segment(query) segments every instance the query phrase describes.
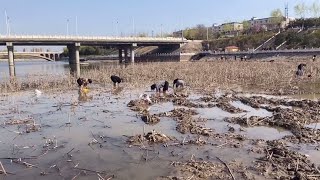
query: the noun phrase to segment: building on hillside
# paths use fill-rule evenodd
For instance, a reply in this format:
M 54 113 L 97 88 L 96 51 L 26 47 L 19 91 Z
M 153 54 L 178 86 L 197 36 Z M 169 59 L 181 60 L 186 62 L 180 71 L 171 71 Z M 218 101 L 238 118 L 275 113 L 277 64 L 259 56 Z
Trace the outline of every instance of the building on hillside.
M 243 24 L 238 22 L 231 22 L 229 23 L 225 23 L 218 26 L 214 24 L 212 27 L 214 33 L 215 32 L 238 32 L 243 30 Z
M 235 46 L 228 46 L 226 47 L 225 48 L 225 52 L 238 52 L 239 51 L 239 47 Z
M 269 30 L 273 30 L 281 28 L 282 29 L 286 28 L 293 19 L 291 18 L 279 17 L 275 17 L 261 18 L 259 19 L 254 17 L 249 21 L 250 24 L 250 28 L 253 30 L 259 31 L 263 30 L 267 31 Z

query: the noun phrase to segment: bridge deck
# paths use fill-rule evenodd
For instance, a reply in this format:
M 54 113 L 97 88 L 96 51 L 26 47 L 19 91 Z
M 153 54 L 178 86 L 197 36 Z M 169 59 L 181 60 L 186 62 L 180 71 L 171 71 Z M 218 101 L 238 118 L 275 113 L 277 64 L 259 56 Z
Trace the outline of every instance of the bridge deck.
M 4 45 L 8 42 L 12 42 L 15 45 L 68 45 L 77 42 L 81 43 L 83 45 L 115 45 L 132 44 L 136 43 L 138 47 L 139 46 L 148 45 L 159 45 L 166 44 L 164 45 L 173 44 L 177 44 L 186 43 L 187 41 L 186 39 L 169 37 L 118 37 L 96 36 L 51 36 L 29 35 L 12 35 L 10 36 L 0 35 L 0 45 Z

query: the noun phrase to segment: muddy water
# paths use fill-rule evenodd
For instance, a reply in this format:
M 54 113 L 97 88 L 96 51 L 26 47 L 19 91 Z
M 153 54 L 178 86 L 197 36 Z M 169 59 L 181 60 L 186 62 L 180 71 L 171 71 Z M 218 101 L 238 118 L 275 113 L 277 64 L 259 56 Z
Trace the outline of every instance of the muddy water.
M 313 123 L 311 124 L 304 126 L 310 128 L 315 129 L 320 129 L 320 123 Z
M 0 160 L 7 171 L 16 175 L 8 175 L 7 179 L 73 179 L 76 175 L 76 179 L 98 179 L 97 173 L 92 171 L 99 171 L 106 179 L 112 175 L 117 179 L 153 179 L 160 176 L 168 176 L 172 169 L 170 161 L 188 160 L 193 156 L 204 159 L 219 156 L 227 160 L 237 159 L 249 164 L 258 156 L 253 154 L 248 155 L 246 147 L 235 150 L 228 148 L 221 149 L 215 146 L 207 145 L 200 148 L 196 146 L 166 147 L 162 145 L 151 146 L 147 151 L 137 147 L 131 147 L 126 143 L 127 137 L 155 130 L 178 139 L 178 141 L 193 139 L 198 136 L 181 134 L 176 131 L 176 122 L 169 118 L 163 117 L 158 124 L 150 126 L 143 123 L 137 113 L 130 110 L 126 105 L 130 100 L 137 99 L 143 91 L 112 91 L 96 86 L 91 89 L 87 98 L 79 97 L 78 90 L 45 92 L 37 98 L 33 91 L 0 96 L 0 140 Z M 231 114 L 218 108 L 203 108 L 195 109 L 200 113 L 194 117 L 201 117 L 210 119 L 204 123 L 206 127 L 213 128 L 215 132 L 222 133 L 227 132 L 229 124 L 223 121 L 224 117 L 239 116 L 259 116 L 263 117 L 270 116 L 270 112 L 262 109 L 255 109 L 236 101 L 232 105 L 248 111 L 247 113 Z M 251 128 L 243 127 L 244 131 L 240 131 L 240 125 L 231 125 L 236 129 L 236 133 L 242 134 L 252 139 L 263 139 L 267 140 L 278 139 L 290 134 L 289 132 L 275 129 L 270 127 L 255 127 Z M 4 125 L 6 121 L 31 119 L 36 123 L 40 125 L 41 129 L 35 132 L 26 133 L 26 128 L 24 124 L 16 125 Z M 150 106 L 150 113 L 154 114 L 169 111 L 177 107 L 170 103 L 161 103 Z M 19 164 L 4 158 L 32 158 L 23 160 Z M 26 162 L 35 166 L 30 169 L 21 163 Z M 195 95 L 189 99 L 197 100 L 200 95 Z M 78 168 L 87 169 L 83 173 Z M 41 172 L 47 175 L 41 177 Z M 67 154 L 70 150 L 72 157 Z M 94 139 L 98 140 L 98 143 L 94 143 Z M 47 144 L 52 140 L 53 144 Z

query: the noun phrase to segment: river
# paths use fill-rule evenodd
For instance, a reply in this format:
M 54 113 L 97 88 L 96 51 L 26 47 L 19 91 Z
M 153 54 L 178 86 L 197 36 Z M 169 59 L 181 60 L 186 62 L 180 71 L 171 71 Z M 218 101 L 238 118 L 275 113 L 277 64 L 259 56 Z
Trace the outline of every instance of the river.
M 39 76 L 44 75 L 64 75 L 70 73 L 70 69 L 68 61 L 58 61 L 52 62 L 44 60 L 40 60 L 36 59 L 37 60 L 19 60 L 15 61 L 15 67 L 16 77 L 21 78 L 25 77 L 28 75 L 35 75 Z M 84 66 L 86 70 L 87 69 L 104 66 L 108 66 L 117 64 L 109 61 L 91 61 L 88 63 L 83 63 L 81 66 L 81 70 Z M 7 79 L 9 76 L 9 71 L 8 62 L 5 60 L 0 60 L 0 80 Z
M 16 74 L 17 77 L 25 77 L 26 75 L 30 75 L 37 74 L 37 75 L 41 74 L 45 75 L 50 74 L 59 74 L 59 75 L 68 73 L 69 71 L 69 67 L 68 62 L 59 61 L 55 62 L 50 62 L 43 60 L 28 60 L 22 61 L 20 60 L 15 62 L 15 66 Z M 6 61 L 0 61 L 0 79 L 7 78 L 9 75 L 9 71 L 8 62 Z

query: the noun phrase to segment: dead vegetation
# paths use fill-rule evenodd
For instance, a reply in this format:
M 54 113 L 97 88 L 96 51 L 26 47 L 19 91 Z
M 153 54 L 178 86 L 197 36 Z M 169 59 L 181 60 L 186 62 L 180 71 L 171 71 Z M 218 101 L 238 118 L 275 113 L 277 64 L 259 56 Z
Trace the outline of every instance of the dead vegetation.
M 195 157 L 192 157 L 190 161 L 184 162 L 174 162 L 170 163 L 175 167 L 175 174 L 176 175 L 159 178 L 160 179 L 167 179 L 171 180 L 176 179 L 178 180 L 187 179 L 223 179 L 235 180 L 237 176 L 242 178 L 240 179 L 254 179 L 253 175 L 251 174 L 243 164 L 235 161 L 228 163 L 225 162 L 218 157 L 215 158 L 220 162 L 203 161 L 199 161 L 192 159 Z
M 315 180 L 320 178 L 320 172 L 317 165 L 311 163 L 306 156 L 294 151 L 289 150 L 283 142 L 275 140 L 277 141 L 267 141 L 267 146 L 265 149 L 265 156 L 259 159 L 253 167 L 253 169 L 263 174 L 265 177 L 275 179 L 298 179 Z
M 129 137 L 127 141 L 130 145 L 134 145 L 143 146 L 143 142 L 154 143 L 167 143 L 167 142 L 175 140 L 175 138 L 174 137 L 170 137 L 162 133 L 156 132 L 154 129 L 153 131 L 146 133 L 148 134 L 142 135 L 141 134 Z
M 172 80 L 178 77 L 188 82 L 188 86 L 194 89 L 208 90 L 212 90 L 216 88 L 226 89 L 230 89 L 238 87 L 242 87 L 246 90 L 256 89 L 265 91 L 272 94 L 293 94 L 311 92 L 319 92 L 318 87 L 312 84 L 320 83 L 318 72 L 320 66 L 320 62 L 307 62 L 307 67 L 306 74 L 311 74 L 313 78 L 295 78 L 296 67 L 302 61 L 277 61 L 273 63 L 254 61 L 247 62 L 233 61 L 215 61 L 211 62 L 187 62 L 183 63 L 177 62 L 134 64 L 126 67 L 119 65 L 112 66 L 108 65 L 96 67 L 93 69 L 85 69 L 82 73 L 82 77 L 90 77 L 95 83 L 103 85 L 110 84 L 110 76 L 116 74 L 124 78 L 124 82 L 128 86 L 142 88 L 160 80 L 167 80 L 171 83 Z M 70 76 L 29 76 L 23 80 L 15 79 L 2 82 L 0 86 L 0 92 L 7 92 L 38 88 L 41 89 L 64 88 L 70 88 L 75 87 L 75 79 Z
M 153 125 L 158 123 L 160 122 L 160 118 L 155 115 L 150 115 L 149 112 L 144 112 L 141 116 L 142 121 L 146 123 L 147 124 Z
M 253 127 L 254 126 L 265 126 L 280 127 L 289 130 L 293 133 L 293 136 L 287 136 L 286 139 L 292 142 L 299 143 L 318 143 L 320 140 L 320 131 L 315 129 L 307 128 L 305 126 L 312 123 L 317 123 L 320 121 L 319 112 L 320 106 L 318 102 L 309 100 L 295 101 L 268 99 L 260 97 L 256 97 L 246 98 L 241 97 L 240 100 L 248 105 L 255 107 L 264 108 L 270 111 L 274 114 L 270 117 L 259 117 L 255 116 L 247 117 L 238 117 L 226 118 L 225 121 L 245 126 Z M 275 106 L 275 105 L 279 106 L 280 105 L 289 107 L 293 108 L 270 107 L 270 105 Z M 264 104 L 264 106 L 261 105 Z

